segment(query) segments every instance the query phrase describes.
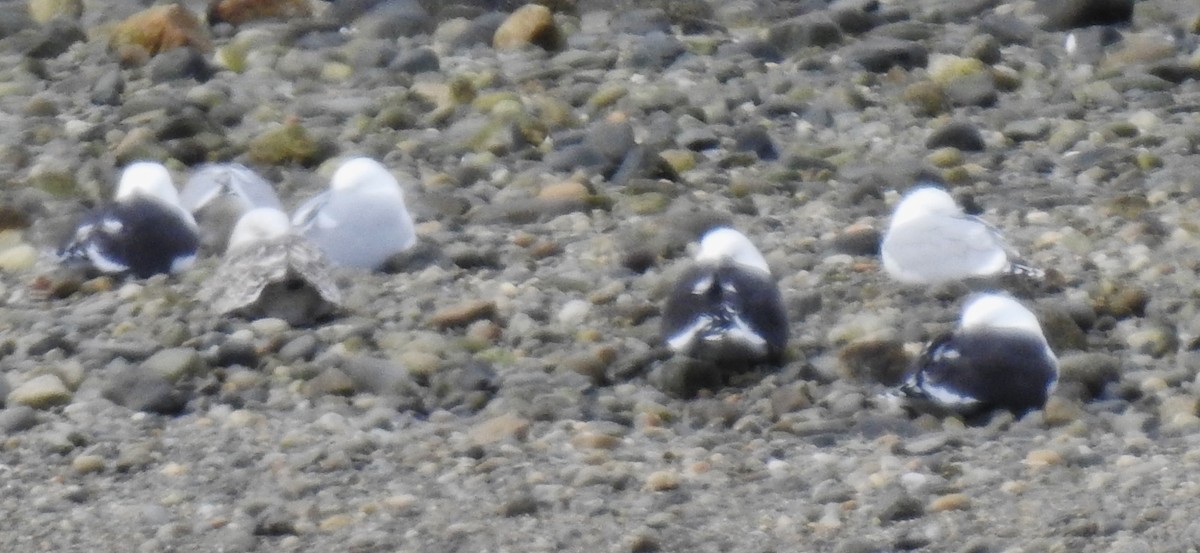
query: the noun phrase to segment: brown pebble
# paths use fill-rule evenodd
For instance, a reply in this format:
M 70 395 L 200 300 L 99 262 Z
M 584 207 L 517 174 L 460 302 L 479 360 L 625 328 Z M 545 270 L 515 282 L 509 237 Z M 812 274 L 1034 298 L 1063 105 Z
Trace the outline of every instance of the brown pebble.
M 471 441 L 478 445 L 484 445 L 499 442 L 510 438 L 522 441 L 527 436 L 530 424 L 528 420 L 512 414 L 503 414 L 480 423 L 470 430 Z
M 507 49 L 520 47 L 526 45 L 535 45 L 546 50 L 555 50 L 561 47 L 563 40 L 562 34 L 556 25 L 551 11 L 544 6 L 536 4 L 527 4 L 513 12 L 497 29 L 493 37 L 493 47 L 497 49 Z
M 266 19 L 288 19 L 312 16 L 311 8 L 307 0 L 213 0 L 208 6 L 208 21 L 210 25 L 223 22 L 236 26 L 251 21 Z
M 665 491 L 677 489 L 680 485 L 680 480 L 679 476 L 676 472 L 667 470 L 652 472 L 647 478 L 644 487 L 645 490 L 654 491 Z
M 1047 449 L 1039 449 L 1031 451 L 1027 454 L 1024 462 L 1027 466 L 1036 468 L 1045 466 L 1062 464 L 1064 460 L 1061 454 L 1055 450 Z
M 207 29 L 198 16 L 183 5 L 175 3 L 152 7 L 132 15 L 117 25 L 110 39 L 110 46 L 119 52 L 128 47 L 139 48 L 151 56 L 163 51 L 178 47 L 189 46 L 203 52 L 212 51 L 212 41 Z
M 571 442 L 574 447 L 581 449 L 614 449 L 620 446 L 622 442 L 621 438 L 607 434 L 585 431 L 572 437 Z
M 937 512 L 955 510 L 966 510 L 970 508 L 971 501 L 969 496 L 961 493 L 954 493 L 935 498 L 929 505 L 926 511 Z
M 345 514 L 336 514 L 323 519 L 319 524 L 319 530 L 327 532 L 332 532 L 350 526 L 353 522 L 353 517 Z
M 494 301 L 476 300 L 469 300 L 453 306 L 444 308 L 434 313 L 429 319 L 429 324 L 438 329 L 456 328 L 465 326 L 475 321 L 483 319 L 490 319 L 496 316 L 496 305 Z

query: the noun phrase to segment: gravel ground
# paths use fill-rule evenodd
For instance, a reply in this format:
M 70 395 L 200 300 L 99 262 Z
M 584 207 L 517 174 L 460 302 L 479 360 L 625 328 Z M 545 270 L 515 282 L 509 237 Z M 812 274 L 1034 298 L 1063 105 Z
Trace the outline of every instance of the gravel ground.
M 1200 106 L 1200 9 L 1190 0 L 1032 0 L 552 2 L 553 14 L 502 2 L 257 2 L 291 9 L 282 20 L 202 25 L 183 33 L 185 47 L 157 53 L 122 44 L 123 20 L 146 7 L 132 0 L 30 0 L 0 2 L 0 126 L 0 399 L 0 549 L 7 551 L 1011 551 L 1195 551 L 1200 541 L 1199 303 L 1194 284 L 1200 253 L 1197 110 Z M 220 261 L 209 255 L 184 275 L 137 280 L 81 277 L 56 268 L 52 250 L 81 212 L 109 197 L 122 164 L 138 159 L 165 160 L 179 183 L 204 160 L 244 161 L 275 183 L 289 208 L 324 188 L 333 166 L 350 155 L 375 156 L 403 178 L 421 245 L 385 272 L 340 271 L 347 314 L 313 329 L 219 317 L 193 298 Z M 1063 382 L 1043 412 L 973 421 L 902 414 L 883 395 L 925 340 L 951 327 L 965 293 L 985 285 L 1009 288 L 1036 310 L 1062 363 Z M 696 374 L 664 355 L 657 336 L 658 308 L 700 228 L 729 221 L 757 242 L 777 276 L 794 324 L 785 366 L 732 376 Z M 879 235 L 899 194 L 922 177 L 941 179 L 960 201 L 1002 229 L 1027 260 L 1051 273 L 1046 283 L 996 282 L 917 288 L 888 281 L 875 257 Z M 189 0 L 182 6 L 203 17 L 207 3 Z

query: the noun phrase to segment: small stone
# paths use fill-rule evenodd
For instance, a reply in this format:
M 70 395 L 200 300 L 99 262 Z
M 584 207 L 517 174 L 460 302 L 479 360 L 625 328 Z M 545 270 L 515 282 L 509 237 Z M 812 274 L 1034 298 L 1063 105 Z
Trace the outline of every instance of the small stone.
M 867 71 L 878 73 L 884 73 L 894 67 L 905 69 L 912 69 L 926 66 L 929 58 L 928 51 L 920 42 L 882 37 L 865 40 L 854 45 L 841 50 L 848 62 L 860 65 Z
M 975 74 L 984 73 L 987 69 L 986 63 L 974 58 L 968 58 L 950 55 L 935 55 L 930 60 L 928 69 L 931 80 L 939 85 L 944 86 L 957 79 Z
M 926 158 L 929 163 L 935 167 L 942 168 L 961 166 L 965 159 L 961 151 L 956 148 L 950 147 L 944 147 L 931 152 Z
M 1053 427 L 1064 426 L 1074 422 L 1084 416 L 1084 412 L 1082 408 L 1078 403 L 1059 396 L 1050 396 L 1042 410 L 1043 419 L 1046 424 Z
M 478 445 L 486 445 L 512 439 L 520 441 L 526 438 L 530 425 L 528 420 L 512 414 L 503 414 L 480 423 L 471 429 L 469 433 L 472 442 Z
M 807 47 L 825 47 L 840 43 L 843 37 L 842 29 L 827 13 L 817 12 L 793 18 L 772 25 L 767 31 L 767 41 L 785 52 L 792 53 Z
M 110 46 L 119 52 L 127 48 L 136 48 L 151 56 L 173 48 L 188 46 L 204 52 L 212 52 L 212 43 L 207 28 L 193 12 L 181 4 L 174 3 L 152 7 L 135 14 L 118 23 L 111 36 Z
M 103 471 L 106 465 L 105 460 L 102 456 L 96 455 L 85 454 L 77 456 L 73 459 L 71 465 L 73 470 L 80 474 L 98 473 Z
M 540 190 L 537 197 L 542 200 L 558 202 L 563 201 L 585 201 L 589 198 L 591 194 L 588 188 L 585 184 L 574 181 L 565 181 L 546 185 Z
M 679 474 L 671 470 L 663 470 L 651 473 L 646 479 L 643 489 L 650 491 L 667 491 L 677 489 L 681 483 Z
M 948 109 L 949 102 L 941 86 L 926 80 L 914 83 L 905 88 L 902 96 L 905 102 L 911 106 L 919 115 L 929 116 L 938 114 Z
M 320 147 L 299 122 L 290 121 L 281 126 L 267 130 L 251 141 L 247 148 L 247 154 L 250 160 L 265 165 L 282 165 L 293 163 L 305 166 L 313 166 L 321 161 Z
M 926 148 L 933 150 L 948 147 L 954 148 L 960 151 L 970 151 L 975 152 L 985 150 L 986 144 L 978 128 L 973 124 L 965 122 L 952 122 L 937 129 L 930 135 L 925 144 Z
M 84 8 L 83 0 L 29 0 L 28 7 L 30 17 L 38 23 L 44 24 L 55 18 L 63 18 L 77 20 L 82 16 Z
M 37 249 L 28 244 L 21 244 L 0 251 L 0 271 L 11 272 L 25 270 L 31 268 L 37 260 L 38 254 Z
M 33 378 L 18 386 L 9 393 L 6 401 L 6 405 L 25 405 L 37 409 L 43 409 L 68 403 L 71 399 L 71 393 L 57 376 L 50 374 L 44 374 Z
M 208 23 L 212 25 L 223 22 L 236 26 L 247 22 L 265 19 L 281 19 L 306 18 L 312 15 L 311 6 L 307 0 L 213 0 L 209 3 L 208 12 Z
M 353 395 L 356 390 L 354 381 L 343 371 L 335 367 L 331 367 L 324 370 L 309 382 L 309 391 L 311 395 L 316 396 L 325 395 L 348 396 Z
M 893 491 L 890 496 L 883 499 L 877 516 L 880 522 L 884 524 L 902 520 L 907 520 L 921 517 L 925 511 L 925 506 L 921 501 L 902 491 Z
M 150 61 L 147 65 L 152 82 L 160 83 L 181 79 L 192 79 L 199 82 L 207 81 L 214 74 L 204 55 L 194 48 L 186 47 L 180 47 L 164 51 Z
M 622 443 L 621 437 L 601 433 L 585 431 L 572 437 L 571 442 L 574 447 L 581 449 L 601 449 L 608 450 L 618 448 Z
M 534 45 L 546 50 L 556 50 L 561 48 L 563 43 L 563 37 L 554 20 L 552 12 L 544 6 L 536 4 L 528 4 L 515 10 L 497 29 L 493 38 L 493 47 L 497 49 L 510 49 L 528 45 Z
M 354 523 L 354 518 L 346 514 L 336 514 L 325 518 L 318 524 L 318 528 L 324 532 L 333 532 L 341 530 L 350 526 Z
M 902 343 L 895 340 L 868 340 L 854 341 L 841 349 L 838 355 L 842 377 L 863 382 L 876 382 L 889 386 L 897 385 L 902 381 L 909 364 L 909 360 Z
M 954 510 L 966 510 L 970 508 L 971 504 L 970 497 L 965 494 L 958 493 L 951 494 L 940 496 L 931 501 L 927 510 L 930 512 L 938 512 Z
M 117 404 L 133 410 L 170 415 L 179 414 L 186 404 L 187 398 L 177 390 L 172 382 L 156 372 L 146 371 L 133 367 L 127 367 L 120 370 L 109 379 L 102 391 L 102 396 Z
M 469 300 L 457 305 L 441 309 L 430 316 L 428 323 L 438 329 L 444 329 L 464 327 L 475 321 L 485 319 L 493 319 L 498 312 L 495 301 L 479 300 Z
M 1044 16 L 1043 27 L 1049 30 L 1061 30 L 1102 25 L 1127 24 L 1133 19 L 1135 0 L 1037 0 L 1035 12 Z
M 1063 456 L 1057 451 L 1050 449 L 1037 449 L 1029 452 L 1026 456 L 1024 463 L 1031 468 L 1038 468 L 1053 465 L 1061 465 L 1064 461 Z
M 204 373 L 207 368 L 201 355 L 193 348 L 180 347 L 160 350 L 153 354 L 142 363 L 142 369 L 159 375 L 171 382 L 177 382 L 186 378 L 194 377 Z
M 536 498 L 527 494 L 522 494 L 507 501 L 501 506 L 500 511 L 501 515 L 508 518 L 525 515 L 532 515 L 536 513 L 538 509 Z
M 38 424 L 39 418 L 36 410 L 26 405 L 11 405 L 0 411 L 0 436 L 5 436 L 26 430 Z M 8 394 L 8 389 L 5 378 L 0 377 L 0 392 L 5 398 Z

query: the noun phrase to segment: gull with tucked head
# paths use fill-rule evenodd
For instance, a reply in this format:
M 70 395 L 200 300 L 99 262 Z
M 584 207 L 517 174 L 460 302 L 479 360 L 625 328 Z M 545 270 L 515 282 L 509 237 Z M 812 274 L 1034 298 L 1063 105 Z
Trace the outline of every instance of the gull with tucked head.
M 90 213 L 81 220 L 72 236 L 58 251 L 63 263 L 80 264 L 104 273 L 127 273 L 143 278 L 156 274 L 177 272 L 189 267 L 195 258 L 199 242 L 197 226 L 193 217 L 181 204 L 169 172 L 162 164 L 154 162 L 135 162 L 123 171 L 113 202 Z
M 1058 361 L 1045 338 L 1036 316 L 1021 304 L 1007 295 L 991 293 L 974 296 L 964 305 L 958 328 L 931 341 L 916 361 L 900 390 L 915 408 L 930 408 L 969 415 L 1005 408 L 1017 415 L 1042 408 L 1058 381 Z
M 246 212 L 259 207 L 283 208 L 271 184 L 246 166 L 238 163 L 209 163 L 199 167 L 186 182 L 180 195 L 182 206 L 193 214 L 200 224 L 202 246 L 207 250 L 215 253 L 224 251 L 233 227 Z
M 402 190 L 396 178 L 381 164 L 371 159 L 361 157 L 347 160 L 334 173 L 329 190 L 307 201 L 294 213 L 292 221 L 299 233 L 313 241 L 334 264 L 368 269 L 379 269 L 393 256 L 409 249 L 416 243 L 416 237 L 412 219 L 407 210 Z
M 907 192 L 897 206 L 888 229 L 881 242 L 880 253 L 885 271 L 898 281 L 916 284 L 930 284 L 977 277 L 987 277 L 1007 273 L 1025 275 L 1036 279 L 1045 275 L 1042 271 L 1019 263 L 998 230 L 979 218 L 964 213 L 951 196 L 944 189 L 930 185 L 921 185 Z
M 266 207 L 249 210 L 236 224 L 229 242 L 229 247 L 220 265 L 200 293 L 200 298 L 220 314 L 233 313 L 253 318 L 269 317 L 282 319 L 294 326 L 307 325 L 333 314 L 340 308 L 341 296 L 326 258 L 311 242 L 293 232 L 287 215 L 278 209 Z
M 723 365 L 748 366 L 764 362 L 776 363 L 781 360 L 788 336 L 788 321 L 779 290 L 762 255 L 746 236 L 732 228 L 718 227 L 707 232 L 703 237 L 693 264 L 676 282 L 664 306 L 661 321 L 663 339 L 670 348 L 678 354 Z

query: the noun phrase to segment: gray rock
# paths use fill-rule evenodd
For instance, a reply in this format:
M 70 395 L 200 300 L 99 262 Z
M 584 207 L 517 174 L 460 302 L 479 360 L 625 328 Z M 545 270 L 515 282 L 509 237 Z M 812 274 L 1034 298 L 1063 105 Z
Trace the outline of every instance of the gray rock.
M 27 55 L 33 58 L 54 58 L 65 52 L 74 44 L 82 41 L 86 41 L 87 37 L 83 30 L 76 21 L 66 18 L 55 18 L 45 24 L 38 35 L 26 51 Z
M 745 125 L 734 128 L 733 135 L 736 150 L 754 153 L 760 160 L 771 161 L 778 159 L 779 153 L 775 144 L 768 133 L 767 128 L 762 125 Z
M 995 104 L 998 98 L 995 81 L 989 72 L 983 71 L 952 79 L 943 86 L 943 90 L 947 99 L 953 106 L 974 106 L 989 107 Z
M 1007 14 L 1000 15 L 990 14 L 982 18 L 978 27 L 980 33 L 985 33 L 1005 45 L 1026 45 L 1032 42 L 1038 30 L 1032 25 L 1013 15 Z
M 1043 27 L 1049 30 L 1061 30 L 1100 25 L 1111 25 L 1129 23 L 1132 19 L 1134 11 L 1134 0 L 1037 0 L 1036 11 L 1044 17 Z
M 893 522 L 918 518 L 924 515 L 924 503 L 918 499 L 901 490 L 894 489 L 884 493 L 879 502 L 879 507 L 876 515 L 882 524 L 889 524 Z
M 419 47 L 405 50 L 400 53 L 393 59 L 389 65 L 390 69 L 402 72 L 414 74 L 428 72 L 437 72 L 440 68 L 440 62 L 438 57 L 432 49 L 425 47 Z
M 148 65 L 148 69 L 151 80 L 155 82 L 165 82 L 180 79 L 191 79 L 201 82 L 208 80 L 213 75 L 213 70 L 209 65 L 204 55 L 193 48 L 187 47 L 179 47 L 160 53 L 153 58 Z
M 0 435 L 9 435 L 27 430 L 37 425 L 40 421 L 36 410 L 30 406 L 24 405 L 14 405 L 0 411 Z
M 926 66 L 928 59 L 928 50 L 922 45 L 916 41 L 885 38 L 873 38 L 842 49 L 843 54 L 849 63 L 856 64 L 868 71 L 880 73 L 885 72 L 894 67 L 909 69 Z
M 682 43 L 672 35 L 656 31 L 647 34 L 639 39 L 636 45 L 632 50 L 627 60 L 628 65 L 636 68 L 649 69 L 662 69 L 668 67 L 680 56 L 684 54 L 686 50 Z
M 654 32 L 663 33 L 671 33 L 671 22 L 665 11 L 657 8 L 650 8 L 646 9 L 636 9 L 618 12 L 609 25 L 613 32 L 637 35 L 647 35 Z
M 792 53 L 805 47 L 824 47 L 837 44 L 842 41 L 842 29 L 827 13 L 817 12 L 779 22 L 771 26 L 767 34 L 767 40 L 772 44 L 784 52 Z M 848 11 L 843 13 L 863 13 L 856 10 Z
M 102 73 L 98 79 L 93 83 L 91 93 L 91 102 L 98 105 L 119 105 L 125 87 L 125 83 L 120 69 L 115 67 Z
M 168 415 L 179 414 L 187 404 L 187 396 L 165 377 L 155 372 L 143 370 L 141 368 L 125 366 L 116 370 L 105 383 L 102 393 L 103 397 L 117 404 L 133 410 Z
M 976 126 L 968 122 L 956 121 L 942 126 L 933 132 L 926 141 L 925 146 L 930 150 L 946 147 L 953 147 L 963 151 L 983 151 L 986 147 L 982 135 Z
M 141 366 L 143 371 L 154 373 L 165 378 L 170 382 L 176 382 L 199 375 L 208 370 L 201 355 L 194 348 L 180 347 L 159 350 L 144 361 Z

